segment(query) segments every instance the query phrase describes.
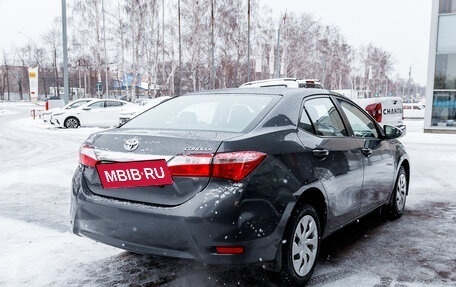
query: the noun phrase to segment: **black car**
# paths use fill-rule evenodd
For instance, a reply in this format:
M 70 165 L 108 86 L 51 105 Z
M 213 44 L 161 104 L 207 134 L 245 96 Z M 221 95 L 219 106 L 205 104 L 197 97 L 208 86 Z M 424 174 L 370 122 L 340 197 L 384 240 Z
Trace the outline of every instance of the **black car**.
M 240 88 L 193 93 L 175 97 L 139 115 L 121 127 L 96 133 L 90 136 L 82 146 L 80 152 L 80 163 L 74 175 L 71 210 L 74 233 L 107 244 L 138 253 L 193 259 L 210 264 L 232 264 L 261 263 L 281 277 L 288 285 L 303 283 L 310 278 L 319 252 L 321 239 L 360 217 L 380 207 L 387 209 L 392 218 L 402 216 L 408 191 L 410 168 L 409 159 L 403 146 L 397 139 L 403 133 L 393 126 L 380 127 L 365 111 L 343 96 L 321 89 L 263 88 Z

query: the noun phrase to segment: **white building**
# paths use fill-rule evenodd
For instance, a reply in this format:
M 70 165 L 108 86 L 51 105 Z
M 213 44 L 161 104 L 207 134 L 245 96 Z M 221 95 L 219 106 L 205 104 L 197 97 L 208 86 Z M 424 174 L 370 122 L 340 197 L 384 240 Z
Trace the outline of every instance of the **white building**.
M 428 73 L 426 92 L 426 110 L 424 127 L 426 132 L 451 133 L 456 133 L 456 37 L 455 33 L 456 29 L 456 0 L 433 0 L 432 8 L 430 42 L 429 54 Z

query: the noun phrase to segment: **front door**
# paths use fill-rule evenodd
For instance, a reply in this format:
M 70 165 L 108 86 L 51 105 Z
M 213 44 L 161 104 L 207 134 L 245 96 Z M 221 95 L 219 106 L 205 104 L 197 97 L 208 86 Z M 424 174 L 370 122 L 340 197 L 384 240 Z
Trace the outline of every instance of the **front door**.
M 364 172 L 363 190 L 361 202 L 361 214 L 368 212 L 384 203 L 388 200 L 394 185 L 394 181 L 395 161 L 393 152 L 388 141 L 381 138 L 380 132 L 374 122 L 359 108 L 345 100 L 338 99 L 342 109 L 347 117 L 354 135 L 363 154 Z

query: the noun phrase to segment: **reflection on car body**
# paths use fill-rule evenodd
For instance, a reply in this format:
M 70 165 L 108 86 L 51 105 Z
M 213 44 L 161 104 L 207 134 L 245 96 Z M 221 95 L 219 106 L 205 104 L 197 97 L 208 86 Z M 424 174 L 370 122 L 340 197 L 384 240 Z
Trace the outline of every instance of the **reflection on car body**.
M 406 151 L 398 139 L 402 133 L 393 126 L 385 130 L 361 108 L 345 97 L 329 92 L 312 89 L 262 88 L 241 88 L 191 93 L 173 98 L 137 116 L 119 128 L 93 134 L 83 144 L 80 151 L 80 163 L 74 175 L 71 210 L 74 233 L 133 252 L 192 259 L 211 264 L 235 264 L 258 263 L 278 274 L 287 285 L 301 284 L 310 279 L 318 256 L 321 240 L 347 224 L 380 207 L 386 209 L 393 219 L 402 215 L 408 190 L 410 166 Z M 157 160 L 165 161 L 172 178 L 172 184 L 135 185 L 136 175 L 126 179 L 127 183 L 109 188 L 103 187 L 98 170 L 101 166 L 110 174 L 120 161 L 132 169 Z M 124 144 L 136 138 L 138 146 L 133 150 L 126 150 Z

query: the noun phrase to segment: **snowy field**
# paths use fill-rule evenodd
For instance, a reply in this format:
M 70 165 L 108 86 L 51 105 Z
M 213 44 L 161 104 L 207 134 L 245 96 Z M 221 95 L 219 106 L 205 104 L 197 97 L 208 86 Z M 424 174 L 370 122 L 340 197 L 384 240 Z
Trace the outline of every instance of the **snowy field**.
M 137 255 L 75 236 L 70 231 L 69 202 L 71 177 L 78 163 L 78 148 L 88 135 L 100 129 L 94 128 L 82 128 L 74 130 L 58 129 L 31 117 L 31 109 L 40 108 L 29 103 L 0 103 L 0 247 L 0 286 L 193 286 L 197 287 L 216 286 L 275 286 L 259 266 L 234 267 L 224 266 L 207 266 L 190 261 Z M 317 267 L 308 286 L 372 286 L 376 287 L 435 286 L 456 286 L 456 167 L 456 135 L 423 134 L 422 130 L 423 120 L 406 121 L 408 129 L 407 135 L 401 139 L 406 146 L 411 159 L 411 185 L 404 216 L 396 221 L 387 221 L 375 214 L 347 227 L 324 241 Z

